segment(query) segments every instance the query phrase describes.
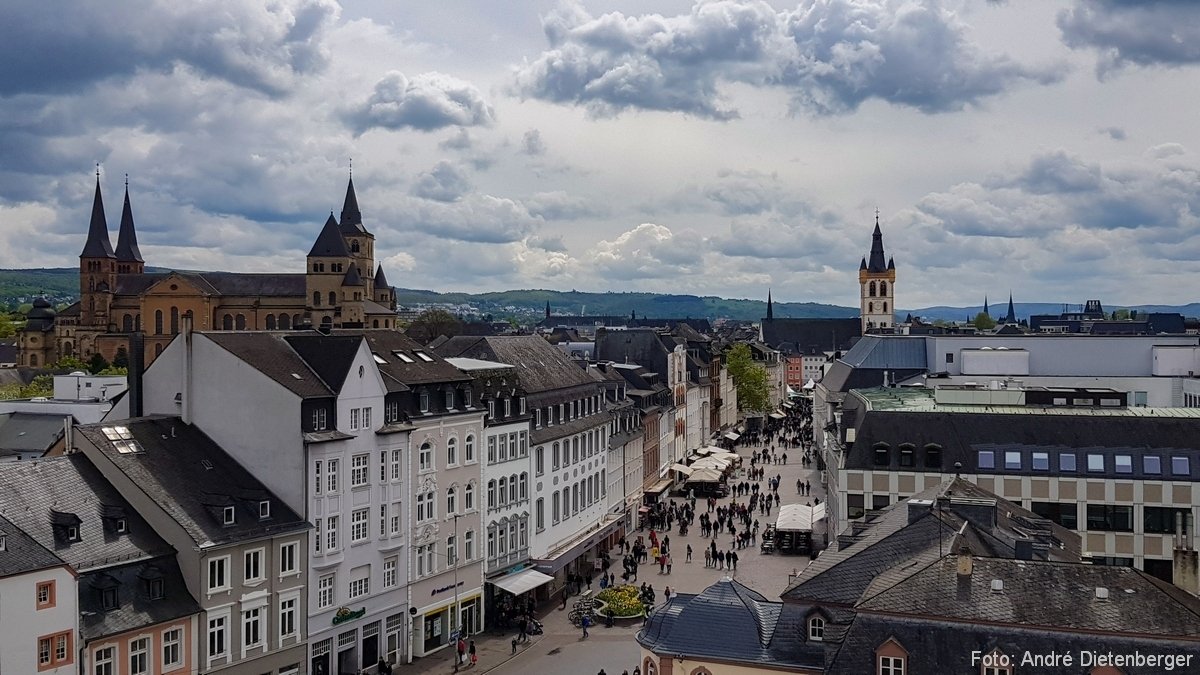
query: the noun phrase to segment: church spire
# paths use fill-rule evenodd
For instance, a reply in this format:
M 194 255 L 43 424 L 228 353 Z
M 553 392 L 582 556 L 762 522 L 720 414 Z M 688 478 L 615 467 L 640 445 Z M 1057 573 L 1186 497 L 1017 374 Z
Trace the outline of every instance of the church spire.
M 124 201 L 117 245 L 115 253 L 117 260 L 121 262 L 135 262 L 140 263 L 144 262 L 138 246 L 130 202 L 128 187 L 128 176 L 126 179 Z
M 990 316 L 989 307 L 987 297 L 985 293 L 985 297 L 982 310 L 983 313 Z
M 879 220 L 879 214 L 877 209 L 875 226 L 872 237 L 872 245 L 868 262 L 868 271 L 875 273 L 883 272 L 888 269 L 882 241 L 882 235 Z
M 99 165 L 97 165 L 96 185 L 92 212 L 87 241 L 79 257 L 98 258 L 114 258 L 114 252 L 110 242 L 104 210 L 99 173 Z
M 773 319 L 773 303 L 770 289 L 768 289 L 768 297 L 766 309 L 766 319 Z
M 362 223 L 362 217 L 359 207 L 353 182 L 352 173 L 349 178 L 346 194 L 340 220 L 342 233 L 346 235 L 359 234 L 367 233 Z
M 1016 324 L 1017 320 L 1015 315 L 1015 311 L 1011 291 L 1010 293 L 1008 304 L 1008 309 L 1004 321 L 1007 324 Z
M 545 318 L 547 319 L 551 318 L 551 311 L 550 302 L 547 300 L 545 308 Z

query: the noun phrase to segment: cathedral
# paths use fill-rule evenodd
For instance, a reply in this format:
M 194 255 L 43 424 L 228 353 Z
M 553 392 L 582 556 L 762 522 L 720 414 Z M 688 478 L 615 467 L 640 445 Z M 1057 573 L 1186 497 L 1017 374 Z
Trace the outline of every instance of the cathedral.
M 115 251 L 111 244 L 98 174 L 87 240 L 79 257 L 80 300 L 57 313 L 46 299 L 37 298 L 18 337 L 18 366 L 42 367 L 70 355 L 85 361 L 98 353 L 111 363 L 127 360 L 131 333 L 144 332 L 145 362 L 150 363 L 180 330 L 181 317 L 190 317 L 196 330 L 285 330 L 307 327 L 336 328 L 392 328 L 396 327 L 395 296 L 374 256 L 374 236 L 364 226 L 351 176 L 339 222 L 331 212 L 309 252 L 304 273 L 263 274 L 219 272 L 147 272 L 138 245 L 127 184 Z
M 877 212 L 875 227 L 872 237 L 872 244 L 869 256 L 862 259 L 859 270 L 861 331 L 863 335 L 869 332 L 890 332 L 895 323 L 894 318 L 895 307 L 894 300 L 896 273 L 894 261 L 890 258 L 885 258 L 882 236 Z

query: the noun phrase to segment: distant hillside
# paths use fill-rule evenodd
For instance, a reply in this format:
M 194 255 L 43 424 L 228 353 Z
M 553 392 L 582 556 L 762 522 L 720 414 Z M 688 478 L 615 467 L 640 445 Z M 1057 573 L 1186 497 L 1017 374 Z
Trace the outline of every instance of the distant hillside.
M 0 270 L 0 305 L 15 306 L 41 295 L 46 295 L 59 302 L 74 301 L 78 295 L 79 285 L 78 270 L 74 268 L 47 268 L 45 269 L 22 269 Z
M 760 300 L 732 299 L 709 296 L 623 292 L 593 293 L 573 291 L 568 292 L 548 290 L 515 290 L 477 294 L 455 293 L 438 293 L 430 290 L 396 289 L 398 303 L 406 305 L 444 303 L 474 305 L 483 313 L 495 316 L 541 317 L 548 301 L 554 315 L 601 315 L 626 316 L 635 313 L 640 317 L 661 318 L 697 318 L 757 321 L 765 315 L 766 303 Z M 776 317 L 815 318 L 852 317 L 859 315 L 857 309 L 817 303 L 789 303 L 775 302 Z
M 908 310 L 899 310 L 898 316 L 901 320 L 909 313 L 929 321 L 940 319 L 950 321 L 962 321 L 966 318 L 972 318 L 982 310 L 982 305 L 965 307 L 938 306 Z M 1200 316 L 1200 302 L 1177 306 L 1171 305 L 1103 305 L 1106 312 L 1122 309 L 1136 310 L 1139 314 L 1157 312 L 1181 314 L 1186 317 Z M 1014 303 L 1014 311 L 1019 319 L 1025 319 L 1034 314 L 1059 315 L 1066 306 L 1074 311 L 1079 311 L 1080 303 Z M 1007 311 L 1007 302 L 989 304 L 989 311 L 992 317 L 1000 319 Z

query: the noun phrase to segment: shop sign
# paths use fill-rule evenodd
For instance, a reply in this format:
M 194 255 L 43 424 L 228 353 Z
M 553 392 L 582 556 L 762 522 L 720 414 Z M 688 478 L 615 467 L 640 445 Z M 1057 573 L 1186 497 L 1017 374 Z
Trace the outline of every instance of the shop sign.
M 446 591 L 452 590 L 457 587 L 464 585 L 465 581 L 460 581 L 456 584 L 452 584 L 447 586 L 436 588 L 431 591 L 431 596 L 433 596 Z
M 366 608 L 364 607 L 359 610 L 353 611 L 346 607 L 342 607 L 337 610 L 332 620 L 332 625 L 336 626 L 342 623 L 355 620 L 363 617 L 366 613 Z

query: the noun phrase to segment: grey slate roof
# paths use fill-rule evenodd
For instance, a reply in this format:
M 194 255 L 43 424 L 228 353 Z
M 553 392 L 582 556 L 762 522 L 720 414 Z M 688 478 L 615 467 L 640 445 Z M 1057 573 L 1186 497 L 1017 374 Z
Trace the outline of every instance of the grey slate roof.
M 642 366 L 650 371 L 659 373 L 665 378 L 667 373 L 668 349 L 653 328 L 619 331 L 597 330 L 594 353 L 597 360 L 610 361 L 620 364 L 634 364 Z
M 880 369 L 918 369 L 923 371 L 927 369 L 926 339 L 922 336 L 884 336 L 868 335 L 859 340 L 848 352 L 844 354 L 841 360 L 855 368 Z
M 343 207 L 340 215 L 341 223 L 340 229 L 343 234 L 350 235 L 366 234 L 367 232 L 362 223 L 362 216 L 358 204 L 352 177 L 350 177 L 348 181 L 347 189 Z
M 309 252 L 307 257 L 349 257 L 349 253 L 336 220 L 331 212 L 322 229 Z
M 155 533 L 120 494 L 81 453 L 59 457 L 0 463 L 0 513 L 47 548 L 81 572 L 110 565 L 117 561 L 135 560 L 173 553 L 173 549 Z M 79 521 L 80 541 L 68 542 L 57 536 L 51 518 L 51 510 L 63 514 L 71 514 Z M 117 534 L 101 513 L 121 513 L 128 521 L 128 533 Z
M 973 573 L 965 578 L 956 574 L 957 555 L 948 555 L 858 605 L 860 610 L 938 616 L 951 620 L 1162 636 L 1200 636 L 1200 599 L 1135 568 L 1051 562 L 973 557 Z M 998 593 L 991 589 L 992 580 L 1002 580 L 1004 589 Z M 1107 598 L 1097 598 L 1097 587 L 1108 590 Z
M 127 186 L 126 187 L 121 221 L 119 227 L 118 242 L 115 252 L 117 259 L 124 262 L 144 262 L 138 246 Z
M 174 554 L 83 573 L 78 579 L 80 631 L 85 640 L 96 640 L 104 637 L 182 618 L 198 613 L 201 609 L 188 591 Z M 116 587 L 119 605 L 117 609 L 105 610 L 102 601 L 101 588 Z M 148 582 L 152 577 L 163 580 L 163 598 L 151 600 Z
M 97 178 L 88 236 L 80 257 L 100 258 L 99 257 L 113 258 L 114 254 L 109 237 L 103 203 L 102 193 L 100 187 L 99 174 Z
M 240 296 L 304 297 L 306 293 L 305 274 L 272 274 L 217 272 L 172 272 L 162 273 L 127 274 L 118 276 L 115 292 L 119 295 L 139 295 L 146 292 L 153 285 L 175 274 L 200 288 L 203 292 L 215 295 Z
M 456 336 L 437 347 L 437 352 L 444 356 L 460 356 L 495 361 L 518 367 L 521 385 L 528 393 L 538 393 L 575 386 L 596 383 L 589 375 L 560 350 L 539 336 Z
M 342 283 L 342 287 L 359 286 L 363 286 L 365 285 L 359 273 L 356 265 L 350 264 L 346 273 L 343 278 Z
M 178 417 L 157 416 L 121 421 L 116 423 L 128 429 L 141 448 L 139 453 L 120 452 L 102 430 L 114 423 L 79 426 L 77 431 L 99 449 L 109 461 L 181 526 L 199 547 L 307 529 L 307 523 L 197 427 L 184 424 Z M 235 525 L 224 526 L 222 508 L 228 505 L 236 506 Z M 269 503 L 270 518 L 259 519 L 259 505 L 263 500 Z
M 291 347 L 284 339 L 285 334 L 276 332 L 203 332 L 202 335 L 301 398 L 316 398 L 332 396 L 333 392 Z
M 798 319 L 767 319 L 762 322 L 762 335 L 765 343 L 787 354 L 805 354 L 815 352 L 849 350 L 857 339 L 861 336 L 861 321 L 857 318 L 842 318 L 820 319 L 796 318 Z
M 57 414 L 45 414 L 21 412 L 0 414 L 0 456 L 34 452 L 43 453 L 51 448 L 63 436 L 65 415 Z
M 768 601 L 765 597 L 734 580 L 725 577 L 698 594 L 678 594 L 654 610 L 646 624 L 636 635 L 642 647 L 654 653 L 673 656 L 680 654 L 721 661 L 792 667 L 807 665 L 816 666 L 823 660 L 823 644 L 805 644 L 796 610 L 780 603 Z
M 399 331 L 386 329 L 372 330 L 345 330 L 334 330 L 334 335 L 357 335 L 366 339 L 372 352 L 385 361 L 378 366 L 389 391 L 406 391 L 413 385 L 439 383 L 464 382 L 471 381 L 470 377 L 448 362 L 437 353 L 423 346 Z M 398 350 L 411 358 L 413 363 L 405 362 L 394 354 Z M 433 360 L 426 361 L 416 356 L 419 351 Z
M 327 335 L 311 331 L 288 335 L 283 339 L 321 379 L 330 390 L 339 393 L 362 341 L 361 335 Z
M 4 552 L 0 552 L 0 578 L 12 576 L 63 565 L 66 563 L 9 520 L 0 515 L 0 535 L 4 536 L 5 544 Z

